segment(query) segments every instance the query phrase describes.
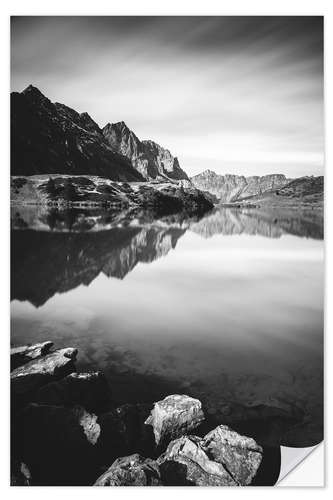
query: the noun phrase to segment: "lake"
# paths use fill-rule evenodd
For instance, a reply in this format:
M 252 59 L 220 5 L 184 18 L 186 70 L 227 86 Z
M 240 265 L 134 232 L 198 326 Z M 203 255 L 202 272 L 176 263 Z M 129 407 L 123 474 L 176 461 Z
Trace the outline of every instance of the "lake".
M 51 339 L 57 347 L 73 346 L 79 349 L 77 370 L 100 369 L 108 376 L 114 397 L 120 404 L 126 402 L 156 401 L 171 393 L 180 392 L 199 398 L 210 416 L 248 434 L 261 435 L 261 442 L 301 447 L 314 445 L 323 439 L 323 327 L 324 271 L 323 217 L 321 211 L 238 209 L 216 209 L 203 216 L 188 217 L 185 213 L 157 219 L 155 214 L 141 212 L 129 213 L 72 210 L 61 212 L 32 207 L 12 207 L 11 344 L 17 346 Z

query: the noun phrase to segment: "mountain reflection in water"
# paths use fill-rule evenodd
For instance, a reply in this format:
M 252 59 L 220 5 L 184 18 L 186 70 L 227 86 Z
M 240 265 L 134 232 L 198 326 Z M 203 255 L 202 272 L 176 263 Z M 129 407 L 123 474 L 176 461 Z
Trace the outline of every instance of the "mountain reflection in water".
M 58 347 L 73 345 L 79 348 L 79 369 L 96 368 L 106 371 L 119 402 L 155 400 L 171 392 L 185 392 L 202 400 L 212 418 L 222 415 L 224 422 L 250 434 L 255 427 L 269 444 L 279 442 L 288 446 L 310 446 L 322 440 L 323 254 L 323 213 L 317 210 L 297 211 L 216 209 L 204 216 L 181 214 L 163 216 L 149 212 L 51 211 L 34 207 L 12 207 L 11 282 L 12 308 L 12 344 L 16 345 L 53 339 Z

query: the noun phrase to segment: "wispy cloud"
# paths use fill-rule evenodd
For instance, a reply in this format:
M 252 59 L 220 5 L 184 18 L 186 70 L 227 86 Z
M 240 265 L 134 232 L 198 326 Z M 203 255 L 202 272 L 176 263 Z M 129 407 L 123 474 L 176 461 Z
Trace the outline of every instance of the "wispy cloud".
M 101 126 L 108 122 L 123 120 L 142 138 L 151 138 L 166 146 L 179 157 L 183 168 L 192 174 L 210 167 L 221 173 L 262 174 L 281 171 L 289 176 L 323 173 L 323 39 L 322 18 L 318 17 L 129 17 L 21 17 L 12 19 L 12 90 L 21 90 L 30 83 L 37 85 L 50 99 L 66 103 L 80 111 L 88 111 Z

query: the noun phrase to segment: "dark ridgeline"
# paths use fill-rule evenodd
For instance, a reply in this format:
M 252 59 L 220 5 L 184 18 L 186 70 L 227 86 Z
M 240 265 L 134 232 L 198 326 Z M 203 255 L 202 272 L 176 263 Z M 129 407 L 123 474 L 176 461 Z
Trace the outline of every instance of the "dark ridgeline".
M 20 93 L 14 91 L 11 95 L 11 175 L 51 174 L 92 175 L 103 176 L 116 181 L 143 181 L 161 177 L 165 179 L 189 180 L 186 173 L 181 170 L 177 158 L 173 157 L 169 151 L 151 141 L 139 141 L 123 122 L 113 125 L 107 124 L 102 131 L 88 113 L 79 113 L 63 104 L 53 103 L 35 87 L 31 85 Z
M 143 180 L 142 176 L 134 169 L 126 158 L 113 151 L 106 143 L 99 127 L 86 113 L 82 115 L 64 105 L 57 103 L 53 103 L 36 88 L 31 85 L 21 93 L 15 92 L 11 94 L 11 175 L 29 175 L 47 173 L 86 174 L 105 176 L 120 181 L 125 180 L 138 181 Z

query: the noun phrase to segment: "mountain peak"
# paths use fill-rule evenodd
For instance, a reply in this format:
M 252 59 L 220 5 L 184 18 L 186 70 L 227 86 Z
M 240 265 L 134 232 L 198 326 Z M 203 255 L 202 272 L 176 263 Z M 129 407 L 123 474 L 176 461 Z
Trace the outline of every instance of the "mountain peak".
M 135 135 L 129 128 L 125 122 L 124 121 L 121 121 L 113 123 L 108 122 L 103 128 L 102 130 L 107 134 L 110 131 L 116 131 L 116 133 L 121 134 L 125 132 L 130 133 Z
M 83 126 L 83 127 L 92 132 L 100 132 L 99 126 L 98 125 L 91 117 L 87 112 L 82 112 L 80 115 L 81 122 Z
M 124 128 L 129 129 L 129 128 L 124 121 L 120 121 L 118 122 L 117 122 L 113 124 L 112 125 L 118 128 Z
M 193 177 L 215 177 L 218 175 L 215 172 L 209 169 L 206 169 L 206 170 L 200 173 Z
M 39 89 L 31 84 L 25 88 L 22 92 L 25 95 L 30 95 L 39 96 L 45 98 L 45 97 Z

